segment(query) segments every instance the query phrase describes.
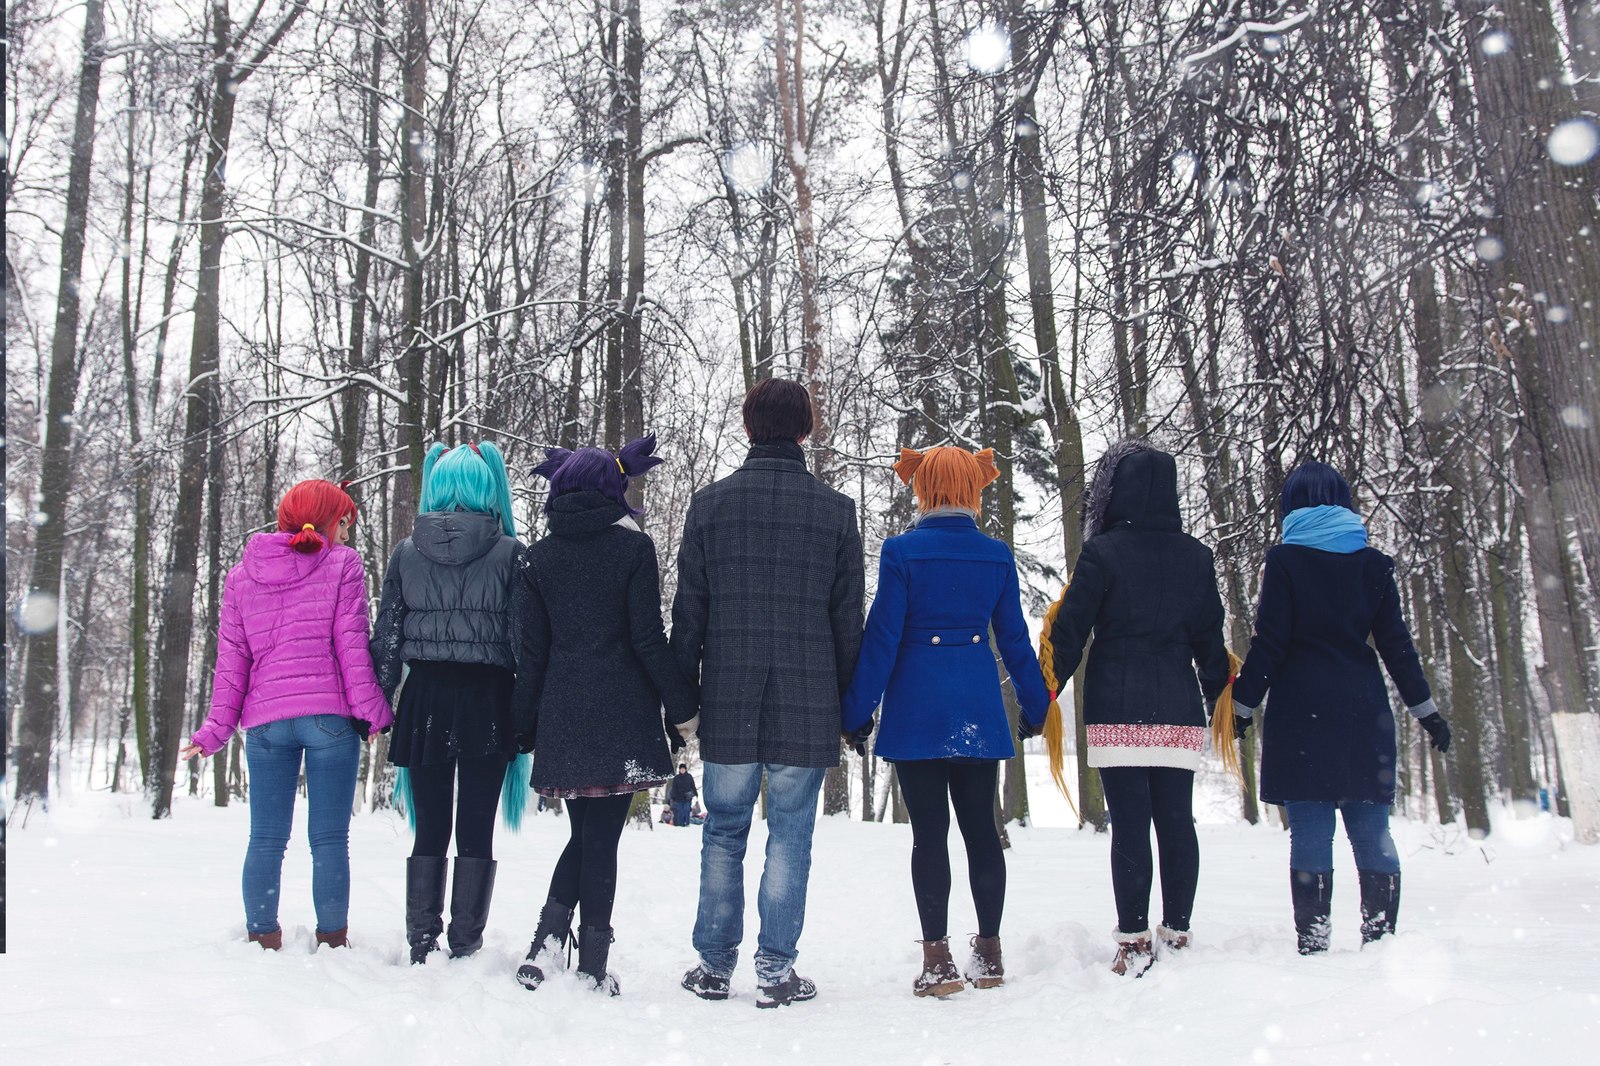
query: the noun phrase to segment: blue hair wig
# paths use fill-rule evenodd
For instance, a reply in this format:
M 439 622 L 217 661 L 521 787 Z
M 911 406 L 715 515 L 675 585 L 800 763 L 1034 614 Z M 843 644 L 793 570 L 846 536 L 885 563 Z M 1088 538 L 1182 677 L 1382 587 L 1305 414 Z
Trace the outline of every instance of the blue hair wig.
M 560 447 L 547 449 L 547 458 L 532 471 L 548 479 L 551 487 L 546 506 L 558 496 L 577 491 L 596 491 L 625 506 L 635 515 L 640 513 L 629 506 L 626 495 L 630 480 L 665 461 L 653 454 L 656 443 L 655 434 L 649 434 L 627 444 L 615 455 L 605 449 L 588 447 L 572 451 Z
M 515 532 L 509 483 L 503 456 L 494 442 L 485 441 L 475 445 L 459 445 L 453 448 L 437 443 L 431 446 L 424 459 L 420 509 L 424 512 L 460 510 L 491 514 L 499 520 L 505 535 L 515 537 Z
M 1309 459 L 1296 467 L 1286 479 L 1280 499 L 1280 518 L 1295 510 L 1322 505 L 1338 506 L 1354 511 L 1352 493 L 1346 479 L 1331 466 Z

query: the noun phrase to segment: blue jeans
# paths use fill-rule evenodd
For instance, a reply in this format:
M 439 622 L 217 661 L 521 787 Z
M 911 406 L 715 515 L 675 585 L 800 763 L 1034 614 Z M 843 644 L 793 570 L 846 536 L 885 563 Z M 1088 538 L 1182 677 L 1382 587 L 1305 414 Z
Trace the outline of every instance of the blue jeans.
M 309 804 L 308 834 L 313 864 L 312 894 L 319 932 L 330 933 L 347 927 L 350 880 L 348 838 L 361 742 L 347 717 L 324 713 L 279 720 L 246 730 L 246 756 L 250 779 L 250 837 L 243 869 L 242 885 L 248 932 L 260 934 L 277 930 L 282 860 L 291 832 L 294 805 L 303 756 Z
M 755 963 L 758 982 L 764 986 L 780 983 L 789 975 L 797 956 L 797 944 L 803 927 L 817 805 L 826 770 L 769 764 L 722 764 L 706 762 L 701 786 L 707 816 L 703 829 L 700 894 L 693 943 L 705 968 L 722 977 L 732 976 L 743 936 L 744 906 L 743 863 L 753 812 L 760 795 L 763 770 L 767 777 L 767 825 L 769 834 L 758 898 L 760 928 Z
M 670 805 L 673 816 L 673 823 L 675 827 L 688 827 L 691 823 L 692 806 L 690 801 L 672 801 Z
M 1291 869 L 1313 873 L 1331 873 L 1333 868 L 1333 843 L 1336 810 L 1342 813 L 1346 834 L 1351 844 L 1358 870 L 1397 875 L 1401 871 L 1398 854 L 1388 828 L 1389 808 L 1385 803 L 1351 802 L 1292 801 L 1285 804 L 1291 835 Z

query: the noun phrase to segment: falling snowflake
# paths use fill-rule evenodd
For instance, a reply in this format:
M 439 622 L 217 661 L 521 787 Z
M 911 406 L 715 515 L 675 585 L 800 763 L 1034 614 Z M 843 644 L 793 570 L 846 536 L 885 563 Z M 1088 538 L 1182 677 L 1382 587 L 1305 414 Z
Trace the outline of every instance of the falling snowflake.
M 55 628 L 58 620 L 58 601 L 56 595 L 35 590 L 29 592 L 18 605 L 16 612 L 16 620 L 19 628 L 27 635 L 37 635 L 45 633 Z
M 1171 168 L 1175 181 L 1181 186 L 1187 186 L 1195 179 L 1199 164 L 1198 157 L 1192 152 L 1186 150 L 1178 152 L 1171 161 Z
M 1500 30 L 1493 30 L 1483 36 L 1479 45 L 1482 52 L 1488 56 L 1498 56 L 1506 53 L 1511 48 L 1511 40 L 1508 34 Z
M 772 170 L 771 154 L 763 147 L 753 144 L 743 144 L 734 147 L 724 154 L 722 163 L 725 175 L 736 191 L 743 195 L 755 195 L 762 191 L 770 182 Z
M 1551 132 L 1546 141 L 1546 148 L 1551 159 L 1560 165 L 1573 167 L 1585 165 L 1600 151 L 1600 128 L 1587 118 L 1573 118 L 1558 124 Z
M 983 25 L 969 35 L 965 42 L 966 60 L 970 68 L 978 73 L 987 74 L 997 73 L 1005 68 L 1009 61 L 1011 53 L 1010 37 L 1003 28 L 993 25 Z
M 1475 241 L 1474 250 L 1478 257 L 1485 262 L 1496 262 L 1503 258 L 1505 251 L 1505 244 L 1499 239 L 1489 235 L 1482 235 Z

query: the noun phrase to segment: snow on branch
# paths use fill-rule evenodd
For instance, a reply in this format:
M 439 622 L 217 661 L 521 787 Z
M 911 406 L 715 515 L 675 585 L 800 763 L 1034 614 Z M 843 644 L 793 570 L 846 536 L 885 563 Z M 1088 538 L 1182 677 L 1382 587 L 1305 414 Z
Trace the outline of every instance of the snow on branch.
M 1308 19 L 1317 10 L 1314 4 L 1305 10 L 1275 22 L 1242 22 L 1229 34 L 1206 49 L 1186 57 L 1181 61 L 1184 66 L 1196 65 L 1233 47 L 1248 34 L 1281 34 L 1297 27 Z

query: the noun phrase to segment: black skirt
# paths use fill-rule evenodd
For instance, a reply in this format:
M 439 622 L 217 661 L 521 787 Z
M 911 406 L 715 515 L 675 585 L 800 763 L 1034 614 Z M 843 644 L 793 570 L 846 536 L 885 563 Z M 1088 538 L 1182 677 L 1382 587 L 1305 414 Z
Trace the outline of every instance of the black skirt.
M 510 711 L 514 674 L 502 667 L 486 664 L 412 660 L 401 689 L 389 752 L 390 762 L 405 767 L 432 765 L 455 759 L 515 754 L 517 749 Z

